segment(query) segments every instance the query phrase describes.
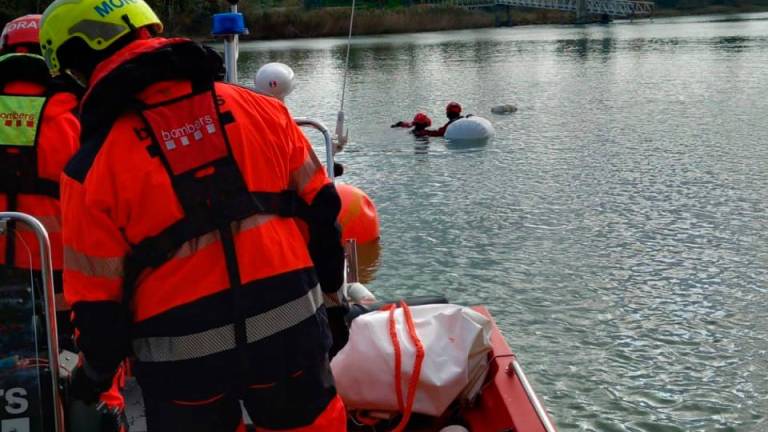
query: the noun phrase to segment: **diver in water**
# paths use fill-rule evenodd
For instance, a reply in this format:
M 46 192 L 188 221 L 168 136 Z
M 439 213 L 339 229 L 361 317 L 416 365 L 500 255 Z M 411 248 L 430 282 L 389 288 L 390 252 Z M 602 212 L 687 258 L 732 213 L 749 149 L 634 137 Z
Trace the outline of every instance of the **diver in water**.
M 446 117 L 448 118 L 448 122 L 446 123 L 436 131 L 429 131 L 431 136 L 444 136 L 447 129 L 449 125 L 461 118 L 465 117 L 461 115 L 462 109 L 460 104 L 452 101 L 447 104 L 446 109 Z
M 407 128 L 413 126 L 415 130 L 411 131 L 417 136 L 429 136 L 440 137 L 444 136 L 449 125 L 455 121 L 463 117 L 461 114 L 462 110 L 461 105 L 456 102 L 450 102 L 446 107 L 446 117 L 448 118 L 448 122 L 438 129 L 435 130 L 425 129 L 431 125 L 431 120 L 426 115 L 419 113 L 415 116 L 413 122 L 406 122 L 400 121 L 390 126 L 392 127 L 403 127 Z M 424 123 L 417 124 L 417 118 L 422 115 L 429 123 L 424 126 L 419 128 L 418 126 Z
M 429 132 L 426 128 L 430 126 L 432 122 L 430 118 L 426 114 L 422 113 L 417 113 L 411 122 L 399 121 L 391 126 L 392 128 L 399 127 L 405 128 L 409 128 L 413 127 L 411 133 L 418 137 L 422 137 L 429 136 Z

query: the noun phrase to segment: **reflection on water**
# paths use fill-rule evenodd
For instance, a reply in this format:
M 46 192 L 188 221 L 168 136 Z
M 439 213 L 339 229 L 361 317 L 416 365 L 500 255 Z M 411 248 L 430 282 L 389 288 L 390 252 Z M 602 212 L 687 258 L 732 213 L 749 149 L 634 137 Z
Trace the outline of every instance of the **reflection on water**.
M 457 140 L 445 139 L 444 144 L 447 149 L 458 152 L 467 152 L 478 151 L 482 149 L 488 145 L 492 140 L 492 138 L 485 138 L 487 139 L 465 140 Z
M 379 268 L 381 261 L 380 257 L 381 251 L 381 247 L 379 241 L 375 241 L 364 244 L 357 245 L 358 273 L 359 283 L 368 284 L 375 280 L 376 273 Z
M 584 26 L 543 26 L 354 38 L 345 106 L 352 141 L 338 158 L 346 167 L 345 180 L 365 190 L 375 201 L 381 218 L 381 249 L 374 280 L 368 285 L 381 297 L 444 294 L 456 302 L 488 305 L 562 431 L 759 431 L 768 430 L 768 221 L 768 14 L 749 14 L 736 21 L 733 17 L 692 17 Z M 295 115 L 319 118 L 332 127 L 340 103 L 345 38 L 243 43 L 241 76 L 249 79 L 263 62 L 280 61 L 293 66 L 299 83 L 287 102 Z M 451 99 L 492 122 L 497 134 L 487 145 L 467 148 L 438 138 L 418 139 L 389 125 L 420 110 L 438 119 Z M 490 107 L 511 103 L 520 109 L 512 115 L 492 115 Z

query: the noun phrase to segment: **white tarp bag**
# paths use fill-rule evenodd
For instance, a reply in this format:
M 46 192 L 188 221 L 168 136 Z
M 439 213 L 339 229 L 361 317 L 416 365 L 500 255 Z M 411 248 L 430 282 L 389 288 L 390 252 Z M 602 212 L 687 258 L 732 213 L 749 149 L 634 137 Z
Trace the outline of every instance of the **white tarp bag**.
M 476 311 L 463 306 L 446 304 L 409 307 L 414 329 L 419 342 L 414 342 L 402 307 L 393 311 L 377 311 L 358 316 L 352 323 L 348 342 L 331 363 L 337 389 L 347 408 L 378 411 L 402 411 L 403 404 L 412 403 L 412 411 L 433 416 L 440 416 L 457 397 L 467 400 L 479 393 L 488 369 L 489 360 L 491 321 Z M 400 353 L 400 403 L 398 403 L 395 365 L 398 350 Z M 413 379 L 415 370 L 419 362 L 421 367 L 417 379 Z M 409 393 L 409 384 L 415 384 L 415 397 Z M 423 346 L 423 359 L 419 361 L 418 346 Z M 397 352 L 393 340 L 399 345 Z

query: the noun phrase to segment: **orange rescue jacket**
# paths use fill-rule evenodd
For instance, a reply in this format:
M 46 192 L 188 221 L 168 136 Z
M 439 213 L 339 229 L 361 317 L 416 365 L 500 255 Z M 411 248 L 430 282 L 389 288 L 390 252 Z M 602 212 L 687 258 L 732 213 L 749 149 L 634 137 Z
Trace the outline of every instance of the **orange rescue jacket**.
M 144 391 L 185 400 L 231 391 L 240 384 L 273 382 L 298 371 L 319 356 L 326 355 L 330 342 L 325 305 L 344 311 L 340 288 L 343 281 L 343 252 L 336 220 L 341 202 L 316 155 L 282 103 L 241 87 L 214 81 L 221 69 L 221 57 L 187 39 L 154 39 L 134 41 L 96 68 L 81 106 L 82 148 L 67 166 L 62 181 L 66 299 L 72 304 L 81 348 L 93 368 L 111 372 L 125 355 L 137 356 L 136 374 Z M 299 216 L 309 224 L 310 238 L 308 246 L 297 224 Z

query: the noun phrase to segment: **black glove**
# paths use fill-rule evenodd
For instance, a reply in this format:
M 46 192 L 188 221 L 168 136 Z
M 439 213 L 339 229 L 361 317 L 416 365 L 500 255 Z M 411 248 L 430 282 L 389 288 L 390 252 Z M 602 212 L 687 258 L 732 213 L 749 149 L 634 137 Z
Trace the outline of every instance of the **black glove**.
M 329 358 L 333 358 L 346 344 L 349 338 L 349 329 L 345 317 L 347 313 L 346 308 L 338 307 L 332 307 L 327 309 L 327 312 L 329 324 L 333 341 L 329 354 Z
M 390 126 L 391 128 L 402 127 L 403 125 L 403 121 L 398 121 L 397 123 L 393 124 Z
M 100 395 L 111 387 L 113 378 L 113 374 L 100 374 L 92 370 L 85 362 L 81 362 L 73 371 L 70 380 L 68 390 L 70 397 L 81 401 L 87 404 L 95 404 L 99 399 Z

